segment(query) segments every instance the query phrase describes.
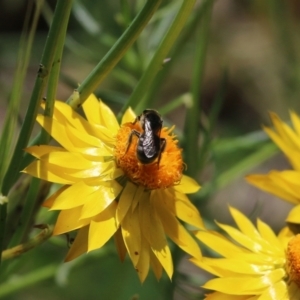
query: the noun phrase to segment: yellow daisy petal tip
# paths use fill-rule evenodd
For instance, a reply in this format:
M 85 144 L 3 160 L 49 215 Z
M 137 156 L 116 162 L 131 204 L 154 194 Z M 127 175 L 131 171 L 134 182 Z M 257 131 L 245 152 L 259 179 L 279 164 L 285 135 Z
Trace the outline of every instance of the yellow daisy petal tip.
M 130 106 L 125 112 L 122 118 L 121 125 L 122 125 L 126 123 L 133 122 L 136 118 L 137 117 L 135 113 L 134 112 Z

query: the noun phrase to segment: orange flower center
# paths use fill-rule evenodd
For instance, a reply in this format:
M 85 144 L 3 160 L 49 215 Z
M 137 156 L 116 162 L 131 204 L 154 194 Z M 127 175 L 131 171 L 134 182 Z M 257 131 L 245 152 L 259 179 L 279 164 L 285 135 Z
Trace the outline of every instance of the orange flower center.
M 289 241 L 287 249 L 287 263 L 289 271 L 290 279 L 290 280 L 294 281 L 300 288 L 300 234 L 298 234 Z
M 162 151 L 159 163 L 157 158 L 149 164 L 147 164 L 140 162 L 137 156 L 137 145 L 140 138 L 133 133 L 131 141 L 129 144 L 129 137 L 133 129 L 136 130 L 140 135 L 144 133 L 138 121 L 134 124 L 130 123 L 125 123 L 119 130 L 116 138 L 115 155 L 118 166 L 122 169 L 127 177 L 133 182 L 143 186 L 148 189 L 156 189 L 169 187 L 180 182 L 182 175 L 183 168 L 182 151 L 177 145 L 178 141 L 175 139 L 175 135 L 170 135 L 171 129 L 164 128 L 161 130 L 160 137 L 166 139 L 166 145 L 163 151 Z M 156 151 L 160 151 L 158 148 Z

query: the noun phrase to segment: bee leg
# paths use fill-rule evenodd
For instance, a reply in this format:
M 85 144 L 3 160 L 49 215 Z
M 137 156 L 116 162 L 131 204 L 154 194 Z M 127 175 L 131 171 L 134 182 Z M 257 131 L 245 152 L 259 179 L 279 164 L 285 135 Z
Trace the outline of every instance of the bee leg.
M 140 137 L 140 133 L 137 131 L 133 129 L 130 134 L 128 138 L 126 150 L 124 154 L 125 157 L 125 155 L 128 151 L 129 148 L 131 144 L 133 135 L 135 135 L 139 138 Z
M 165 138 L 161 138 L 160 141 L 160 149 L 157 163 L 158 169 L 159 167 L 159 165 L 162 153 L 165 149 L 166 145 L 166 140 Z

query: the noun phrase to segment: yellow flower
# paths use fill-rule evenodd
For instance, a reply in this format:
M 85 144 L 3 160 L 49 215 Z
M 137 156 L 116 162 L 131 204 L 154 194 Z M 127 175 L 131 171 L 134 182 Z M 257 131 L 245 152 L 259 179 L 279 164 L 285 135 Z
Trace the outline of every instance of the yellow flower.
M 276 236 L 270 227 L 258 219 L 256 228 L 249 219 L 236 209 L 230 207 L 230 211 L 237 225 L 238 229 L 231 226 L 217 223 L 218 225 L 227 235 L 224 235 L 214 231 L 200 231 L 195 234 L 199 240 L 218 253 L 223 258 L 210 258 L 204 257 L 199 260 L 194 258 L 190 259 L 199 267 L 218 277 L 210 280 L 204 284 L 204 288 L 215 291 L 207 296 L 206 299 L 213 300 L 277 300 L 300 299 L 300 253 L 299 249 L 300 245 L 300 235 L 294 236 L 290 230 L 286 227 Z
M 258 174 L 254 174 L 246 176 L 246 180 L 250 183 L 261 189 L 281 198 L 291 203 L 296 205 L 296 207 L 292 209 L 287 219 L 288 223 L 300 223 L 300 177 L 300 119 L 293 111 L 290 114 L 294 130 L 289 126 L 280 120 L 280 118 L 274 113 L 270 114 L 272 122 L 274 126 L 274 130 L 268 127 L 264 127 L 265 132 L 268 134 L 273 141 L 282 151 L 288 159 L 294 170 L 287 170 L 281 171 L 271 170 L 267 175 Z
M 140 280 L 144 281 L 151 265 L 156 277 L 160 279 L 163 268 L 171 279 L 173 271 L 173 263 L 166 236 L 194 258 L 201 258 L 201 252 L 196 242 L 178 219 L 198 228 L 203 228 L 203 223 L 198 211 L 189 200 L 185 194 L 197 192 L 200 187 L 192 178 L 182 175 L 183 165 L 181 149 L 177 147 L 177 140 L 166 127 L 161 130 L 160 137 L 166 139 L 166 146 L 158 163 L 144 165 L 139 162 L 136 155 L 137 139 L 134 135 L 127 151 L 129 135 L 132 129 L 142 132 L 138 121 L 134 123 L 136 117 L 130 108 L 124 115 L 120 127 L 113 112 L 92 94 L 83 105 L 83 110 L 87 119 L 75 112 L 67 104 L 56 101 L 53 119 L 38 115 L 37 121 L 62 147 L 44 145 L 31 147 L 26 150 L 38 159 L 25 168 L 24 172 L 45 180 L 64 185 L 43 204 L 53 210 L 61 210 L 54 229 L 56 235 L 79 229 L 77 236 L 66 257 L 66 261 L 70 261 L 82 254 L 101 247 L 114 235 L 118 255 L 123 260 L 127 252 L 138 273 Z

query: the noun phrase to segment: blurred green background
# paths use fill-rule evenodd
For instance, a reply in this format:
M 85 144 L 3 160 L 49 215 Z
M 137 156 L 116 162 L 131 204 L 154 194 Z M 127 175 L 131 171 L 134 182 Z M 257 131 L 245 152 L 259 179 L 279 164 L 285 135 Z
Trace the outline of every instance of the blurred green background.
M 300 113 L 300 75 L 299 52 L 300 2 L 296 0 L 219 0 L 214 2 L 210 25 L 204 76 L 201 86 L 201 113 L 198 126 L 205 123 L 211 111 L 216 107 L 217 97 L 221 87 L 221 106 L 207 151 L 204 166 L 199 172 L 198 180 L 204 188 L 194 200 L 209 225 L 215 219 L 221 222 L 232 222 L 227 208 L 229 203 L 254 219 L 258 216 L 279 231 L 291 206 L 248 185 L 243 179 L 244 174 L 256 172 L 265 173 L 272 169 L 290 168 L 282 154 L 256 156 L 269 140 L 261 130 L 261 124 L 269 125 L 268 111 L 274 111 L 287 121 L 289 109 Z M 158 284 L 152 273 L 142 286 L 128 258 L 124 263 L 119 262 L 112 242 L 100 250 L 95 251 L 67 264 L 61 264 L 68 249 L 66 236 L 52 238 L 38 248 L 25 254 L 18 259 L 12 276 L 0 284 L 0 297 L 13 300 L 26 299 L 150 299 L 201 299 L 204 291 L 200 287 L 207 279 L 206 274 L 187 262 L 186 257 L 179 256 L 178 273 L 171 284 L 165 275 Z M 57 99 L 66 100 L 72 92 L 89 73 L 123 32 L 145 2 L 140 0 L 76 0 L 73 6 L 63 58 Z M 118 112 L 129 97 L 146 68 L 162 37 L 170 25 L 182 1 L 164 1 L 150 23 L 130 50 L 94 93 Z M 167 70 L 152 95 L 152 107 L 162 112 L 166 124 L 175 124 L 178 136 L 184 146 L 183 129 L 195 62 L 196 42 L 201 20 L 192 16 L 190 22 L 195 22 L 182 33 L 183 40 L 170 55 L 171 61 L 166 64 Z M 0 0 L 0 127 L 3 122 L 14 75 L 21 31 L 30 5 L 35 5 L 33 0 Z M 32 90 L 48 28 L 56 1 L 45 1 L 34 41 L 22 98 L 19 118 L 21 122 L 26 110 Z M 52 214 L 42 210 L 37 221 L 41 223 L 51 223 Z M 197 1 L 194 11 L 198 11 L 204 1 Z

